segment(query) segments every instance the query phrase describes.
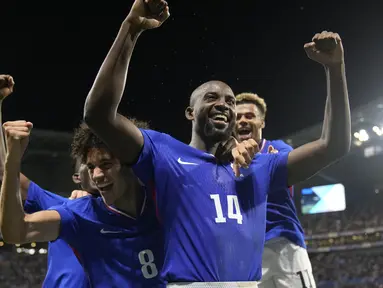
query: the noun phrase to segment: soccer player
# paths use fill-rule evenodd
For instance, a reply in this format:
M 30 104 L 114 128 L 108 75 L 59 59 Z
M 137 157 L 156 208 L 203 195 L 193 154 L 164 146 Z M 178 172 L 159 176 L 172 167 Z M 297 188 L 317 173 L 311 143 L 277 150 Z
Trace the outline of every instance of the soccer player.
M 312 272 L 311 263 L 306 248 L 303 229 L 299 220 L 297 214 L 293 199 L 293 187 L 287 187 L 269 194 L 267 201 L 266 234 L 265 241 L 265 249 L 263 253 L 262 266 L 262 279 L 259 286 L 263 288 L 306 287 L 315 287 L 315 281 Z M 259 145 L 261 153 L 267 153 L 289 152 L 294 149 L 281 140 L 267 140 L 262 137 L 262 131 L 265 127 L 265 120 L 267 109 L 266 103 L 264 99 L 253 93 L 242 93 L 236 96 L 236 105 L 237 119 L 235 131 L 235 137 L 240 141 L 254 139 Z
M 84 270 L 71 247 L 64 241 L 60 239 L 48 243 L 48 255 L 47 260 L 48 264 L 47 273 L 42 287 L 56 287 L 75 288 L 90 287 L 89 282 Z M 24 202 L 24 211 L 27 213 L 33 213 L 39 211 L 45 210 L 53 206 L 60 205 L 70 200 L 53 193 L 49 192 L 43 189 L 20 172 L 20 187 L 19 191 Z M 97 189 L 93 186 L 89 180 L 87 169 L 80 169 L 80 162 L 76 160 L 75 167 L 76 172 L 73 176 L 73 181 L 80 186 L 80 190 L 76 190 L 72 192 L 70 199 L 75 199 L 89 194 L 82 190 L 86 189 L 89 193 L 98 194 Z M 14 82 L 12 77 L 8 75 L 0 75 L 0 126 L 2 126 L 1 115 L 1 111 L 2 101 L 12 93 L 14 86 Z M 3 129 L 0 129 L 0 156 L 1 178 L 3 177 L 4 163 L 6 156 L 6 149 L 3 134 Z
M 305 48 L 311 58 L 328 67 L 330 87 L 328 97 L 333 109 L 326 109 L 326 116 L 330 129 L 320 138 L 288 153 L 258 154 L 249 169 L 240 169 L 240 177 L 234 177 L 230 164 L 218 164 L 214 155 L 219 144 L 229 138 L 235 125 L 235 97 L 229 85 L 219 81 L 211 81 L 203 84 L 192 93 L 189 106 L 184 113 L 192 123 L 192 135 L 190 145 L 183 144 L 170 136 L 150 130 L 138 129 L 132 122 L 124 121 L 116 113 L 123 94 L 129 63 L 136 40 L 144 30 L 160 26 L 166 17 L 153 17 L 152 11 L 157 7 L 167 7 L 165 1 L 136 0 L 133 5 L 102 65 L 85 103 L 84 118 L 89 127 L 101 138 L 122 162 L 131 164 L 135 173 L 148 188 L 154 190 L 158 214 L 163 226 L 165 241 L 165 260 L 162 274 L 169 286 L 196 287 L 222 287 L 223 283 L 194 283 L 199 282 L 231 282 L 224 287 L 236 287 L 234 282 L 253 281 L 239 284 L 246 287 L 257 287 L 256 281 L 261 279 L 261 261 L 265 235 L 267 194 L 283 189 L 309 177 L 348 152 L 350 144 L 350 116 L 344 68 L 343 48 L 338 35 L 326 32 L 316 35 L 313 42 L 307 44 Z M 245 145 L 236 151 L 242 156 L 245 149 Z
M 159 274 L 163 261 L 163 250 L 162 235 L 151 196 L 141 185 L 130 169 L 111 154 L 108 149 L 84 124 L 76 131 L 72 145 L 72 152 L 75 159 L 81 159 L 89 171 L 91 179 L 96 185 L 102 197 L 85 197 L 67 202 L 60 206 L 51 207 L 47 210 L 29 214 L 24 213 L 20 200 L 17 196 L 18 184 L 18 176 L 21 158 L 26 147 L 32 124 L 25 121 L 12 121 L 4 124 L 8 147 L 3 184 L 1 192 L 2 220 L 1 230 L 5 241 L 9 243 L 25 243 L 35 241 L 53 241 L 57 239 L 61 239 L 74 248 L 89 278 L 91 287 L 162 287 Z

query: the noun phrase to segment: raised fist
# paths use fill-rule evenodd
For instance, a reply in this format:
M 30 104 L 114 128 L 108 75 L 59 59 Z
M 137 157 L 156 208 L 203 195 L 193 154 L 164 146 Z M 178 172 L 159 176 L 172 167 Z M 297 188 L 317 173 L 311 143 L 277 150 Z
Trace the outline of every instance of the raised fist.
M 12 76 L 8 75 L 0 75 L 0 101 L 1 101 L 11 94 L 13 91 L 14 84 L 15 84 L 13 79 Z
M 233 165 L 233 169 L 236 177 L 240 177 L 240 168 L 248 168 L 250 165 L 254 157 L 259 151 L 259 147 L 257 143 L 254 139 L 250 139 L 243 141 L 240 143 L 237 142 L 237 146 L 233 149 L 232 150 L 232 155 L 234 160 Z
M 79 199 L 77 198 L 82 198 L 82 197 L 91 195 L 91 194 L 85 191 L 81 190 L 73 190 L 70 197 L 69 198 L 70 200 Z
M 340 36 L 336 33 L 324 31 L 319 34 L 317 34 L 313 37 L 312 42 L 305 44 L 304 48 L 309 58 L 327 67 L 339 65 L 344 63 L 344 52 L 342 42 Z
M 163 0 L 135 0 L 135 1 L 127 18 L 130 22 L 137 26 L 138 29 L 143 31 L 143 30 L 156 28 L 162 25 L 163 22 L 170 16 L 169 9 L 167 2 Z
M 33 123 L 22 120 L 17 121 L 11 121 L 3 123 L 3 127 L 5 135 L 7 141 L 8 153 L 15 152 L 19 154 L 18 156 L 21 158 L 28 144 L 30 133 L 33 127 Z

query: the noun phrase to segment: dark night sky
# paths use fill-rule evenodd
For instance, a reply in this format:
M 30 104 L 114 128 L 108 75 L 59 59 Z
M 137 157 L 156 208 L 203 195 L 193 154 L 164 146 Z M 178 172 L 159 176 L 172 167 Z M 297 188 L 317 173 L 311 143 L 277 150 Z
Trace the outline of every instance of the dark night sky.
M 151 120 L 154 128 L 171 134 L 185 141 L 189 140 L 189 126 L 183 115 L 190 93 L 202 82 L 214 79 L 226 81 L 236 92 L 253 91 L 265 98 L 269 106 L 268 125 L 266 136 L 274 138 L 284 136 L 322 120 L 325 97 L 325 79 L 322 67 L 307 58 L 303 50 L 304 43 L 310 41 L 314 34 L 323 30 L 338 32 L 342 36 L 346 54 L 346 64 L 352 108 L 378 97 L 383 89 L 383 4 L 376 0 L 354 1 L 329 0 L 315 1 L 303 0 L 297 1 L 215 0 L 169 1 L 171 16 L 160 29 L 146 32 L 141 36 L 133 56 L 125 94 L 121 104 L 121 112 L 145 120 Z M 4 104 L 5 120 L 25 119 L 33 122 L 36 128 L 71 131 L 81 119 L 84 101 L 100 66 L 115 36 L 133 1 L 46 2 L 20 4 L 22 1 L 9 1 L 1 6 L 0 73 L 13 75 L 16 82 L 15 92 Z

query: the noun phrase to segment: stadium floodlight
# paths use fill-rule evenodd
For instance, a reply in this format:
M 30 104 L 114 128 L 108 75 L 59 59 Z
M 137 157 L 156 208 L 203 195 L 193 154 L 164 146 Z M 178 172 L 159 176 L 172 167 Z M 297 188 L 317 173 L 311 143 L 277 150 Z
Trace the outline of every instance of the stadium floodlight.
M 355 132 L 354 135 L 354 137 L 358 139 L 361 142 L 365 142 L 369 140 L 369 136 L 366 130 L 365 129 L 361 129 L 359 132 Z
M 377 127 L 379 126 L 374 126 L 372 129 L 378 136 L 382 136 L 383 135 L 383 131 L 382 128 Z

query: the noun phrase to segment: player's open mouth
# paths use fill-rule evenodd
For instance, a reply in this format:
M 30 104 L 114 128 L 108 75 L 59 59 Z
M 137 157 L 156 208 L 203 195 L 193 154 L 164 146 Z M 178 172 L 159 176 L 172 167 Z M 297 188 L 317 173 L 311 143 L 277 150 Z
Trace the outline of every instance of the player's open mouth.
M 251 138 L 252 136 L 252 131 L 251 129 L 247 127 L 243 127 L 243 128 L 238 129 L 238 136 L 240 139 L 241 140 L 246 140 Z
M 220 113 L 216 113 L 216 114 L 209 115 L 211 116 L 208 118 L 212 119 L 210 120 L 216 124 L 224 125 L 228 123 L 228 116 L 224 114 Z

